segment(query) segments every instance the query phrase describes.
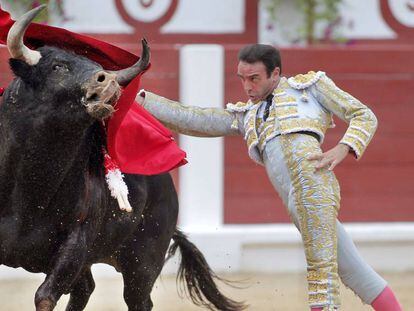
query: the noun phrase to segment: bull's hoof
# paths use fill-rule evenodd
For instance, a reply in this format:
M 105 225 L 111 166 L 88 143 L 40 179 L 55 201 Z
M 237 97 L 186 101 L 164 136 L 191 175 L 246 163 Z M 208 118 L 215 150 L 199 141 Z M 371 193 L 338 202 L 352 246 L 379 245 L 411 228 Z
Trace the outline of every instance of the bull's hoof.
M 36 311 L 52 311 L 54 309 L 55 305 L 51 300 L 47 299 L 42 299 L 36 306 Z

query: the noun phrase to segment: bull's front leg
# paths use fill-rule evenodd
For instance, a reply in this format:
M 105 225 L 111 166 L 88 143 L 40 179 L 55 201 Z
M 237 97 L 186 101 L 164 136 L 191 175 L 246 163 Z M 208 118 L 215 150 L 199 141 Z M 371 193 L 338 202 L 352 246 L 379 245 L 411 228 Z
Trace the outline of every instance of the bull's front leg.
M 61 245 L 57 254 L 54 260 L 54 264 L 52 268 L 47 274 L 45 280 L 38 289 L 35 296 L 36 311 L 48 311 L 53 310 L 57 302 L 61 296 L 69 291 L 72 285 L 80 274 L 83 268 L 92 239 L 91 237 L 90 226 L 86 224 L 80 224 L 68 235 L 68 239 Z

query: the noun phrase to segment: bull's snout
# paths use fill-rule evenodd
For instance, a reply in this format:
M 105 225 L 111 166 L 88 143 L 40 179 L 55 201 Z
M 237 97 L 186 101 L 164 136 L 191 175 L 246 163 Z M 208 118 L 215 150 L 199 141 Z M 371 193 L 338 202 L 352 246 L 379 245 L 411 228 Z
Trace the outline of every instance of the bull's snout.
M 116 74 L 107 72 L 102 70 L 94 74 L 87 84 L 86 87 L 86 104 L 87 112 L 93 117 L 97 119 L 104 119 L 108 117 L 115 111 L 114 106 L 120 95 L 120 86 L 116 80 L 117 76 Z

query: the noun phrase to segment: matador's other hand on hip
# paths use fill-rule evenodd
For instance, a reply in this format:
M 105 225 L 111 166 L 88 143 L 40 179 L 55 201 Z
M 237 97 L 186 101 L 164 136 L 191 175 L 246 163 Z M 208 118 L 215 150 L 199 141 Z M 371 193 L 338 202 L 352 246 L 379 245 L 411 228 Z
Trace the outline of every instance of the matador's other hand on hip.
M 316 170 L 319 170 L 323 168 L 328 167 L 328 170 L 333 170 L 339 163 L 343 161 L 350 151 L 350 147 L 344 144 L 338 144 L 338 145 L 331 149 L 321 154 L 314 154 L 308 157 L 308 160 L 313 161 L 318 161 L 316 165 L 315 166 Z

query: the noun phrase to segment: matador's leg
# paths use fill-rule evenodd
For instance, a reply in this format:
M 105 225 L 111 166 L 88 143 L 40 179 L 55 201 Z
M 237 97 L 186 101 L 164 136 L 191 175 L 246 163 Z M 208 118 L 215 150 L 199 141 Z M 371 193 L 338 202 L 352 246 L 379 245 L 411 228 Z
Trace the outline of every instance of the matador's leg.
M 371 267 L 361 256 L 348 233 L 346 232 L 341 223 L 337 220 L 338 246 L 338 265 L 340 280 L 357 295 L 359 296 L 364 303 L 371 304 L 374 300 L 384 289 L 387 285 L 387 282 L 371 268 Z
M 326 170 L 315 172 L 314 164 L 306 159 L 311 154 L 321 152 L 318 141 L 311 136 L 300 134 L 290 134 L 277 137 L 266 146 L 265 163 L 270 178 L 287 205 L 291 214 L 295 213 L 297 217 L 296 223 L 302 235 L 308 267 L 308 274 L 309 302 L 311 307 L 322 307 L 326 310 L 334 310 L 339 307 L 339 283 L 337 257 L 336 219 L 339 206 L 339 186 L 333 173 Z M 276 163 L 270 159 L 274 157 L 281 157 L 282 165 Z M 274 171 L 275 164 L 279 166 L 279 172 Z
M 348 233 L 345 230 L 342 224 L 336 219 L 337 239 L 338 267 L 338 273 L 340 278 L 344 285 L 351 289 L 364 303 L 371 304 L 387 286 L 387 282 L 371 268 L 369 264 L 363 259 Z M 267 152 L 264 156 L 264 160 L 268 174 L 272 183 L 281 197 L 285 205 L 290 207 L 289 213 L 296 227 L 300 230 L 299 220 L 299 216 L 295 208 L 294 197 L 289 195 L 293 189 L 290 178 L 290 173 L 286 162 L 284 164 L 284 156 L 281 143 L 280 138 L 276 138 L 270 141 L 266 147 Z M 292 202 L 289 206 L 289 197 Z

